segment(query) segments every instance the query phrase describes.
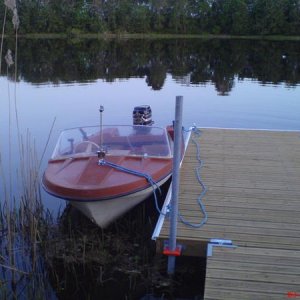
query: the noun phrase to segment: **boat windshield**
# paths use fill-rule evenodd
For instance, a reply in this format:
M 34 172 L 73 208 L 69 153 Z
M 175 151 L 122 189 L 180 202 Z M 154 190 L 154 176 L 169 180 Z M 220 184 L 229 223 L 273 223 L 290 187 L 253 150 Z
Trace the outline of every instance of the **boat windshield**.
M 60 136 L 51 159 L 61 159 L 67 157 L 75 157 L 96 155 L 97 151 L 104 150 L 107 156 L 111 155 L 118 156 L 123 155 L 127 156 L 160 157 L 171 157 L 171 145 L 169 136 L 165 128 L 150 126 L 125 126 L 120 125 L 116 126 L 103 126 L 101 131 L 99 127 L 83 127 L 68 129 L 63 131 Z

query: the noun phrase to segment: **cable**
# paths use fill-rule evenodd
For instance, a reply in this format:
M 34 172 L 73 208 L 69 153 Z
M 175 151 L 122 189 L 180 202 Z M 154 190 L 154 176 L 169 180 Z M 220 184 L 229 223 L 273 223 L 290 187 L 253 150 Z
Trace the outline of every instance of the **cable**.
M 100 159 L 98 164 L 101 166 L 109 166 L 117 170 L 131 174 L 137 176 L 145 178 L 148 181 L 152 188 L 154 197 L 156 210 L 157 210 L 159 214 L 165 215 L 160 209 L 158 203 L 158 201 L 156 193 L 156 190 L 157 188 L 161 195 L 161 191 L 160 188 L 158 185 L 156 181 L 154 181 L 152 177 L 148 174 L 140 172 L 115 164 L 107 161 L 103 159 L 101 161 Z

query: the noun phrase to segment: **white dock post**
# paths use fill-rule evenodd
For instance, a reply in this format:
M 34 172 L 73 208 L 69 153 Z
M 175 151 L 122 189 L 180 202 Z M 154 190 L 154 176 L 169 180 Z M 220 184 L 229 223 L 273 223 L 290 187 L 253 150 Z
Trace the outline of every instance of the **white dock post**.
M 168 246 L 171 253 L 176 251 L 177 244 L 176 246 L 177 227 L 178 205 L 179 185 L 180 179 L 180 175 L 179 171 L 181 158 L 182 122 L 183 98 L 183 96 L 176 96 L 175 122 L 174 123 L 174 149 L 173 160 L 172 183 L 172 196 L 171 200 L 170 223 L 169 244 Z M 168 255 L 168 274 L 174 274 L 175 270 L 175 255 Z

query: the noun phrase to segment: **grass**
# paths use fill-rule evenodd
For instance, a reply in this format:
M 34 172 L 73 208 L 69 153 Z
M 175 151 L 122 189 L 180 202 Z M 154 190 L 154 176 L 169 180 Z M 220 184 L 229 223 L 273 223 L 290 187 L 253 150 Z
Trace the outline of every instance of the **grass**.
M 0 278 L 1 282 L 0 289 L 0 299 L 8 299 L 33 298 L 38 299 L 47 298 L 49 293 L 51 294 L 51 287 L 45 278 L 44 267 L 44 259 L 40 254 L 39 247 L 47 234 L 50 219 L 44 211 L 40 196 L 39 185 L 36 175 L 32 166 L 36 161 L 34 156 L 24 153 L 28 163 L 23 165 L 22 177 L 29 181 L 29 185 L 24 185 L 24 189 L 19 199 L 15 195 L 11 198 L 7 195 L 1 200 L 0 215 L 0 229 L 1 233 L 0 248 Z M 0 161 L 1 169 L 3 167 Z
M 79 299 L 83 297 L 91 298 L 95 298 L 97 294 L 109 299 L 119 299 L 123 295 L 127 295 L 128 299 L 134 298 L 150 284 L 148 274 L 151 268 L 151 261 L 155 251 L 155 247 L 150 242 L 149 235 L 151 224 L 143 215 L 146 205 L 138 207 L 131 213 L 105 230 L 98 228 L 78 212 L 69 206 L 60 219 L 60 230 L 56 231 L 55 238 L 47 248 L 47 261 L 52 263 L 50 273 L 56 276 L 52 276 L 52 282 L 60 298 L 67 297 L 69 293 L 76 290 L 71 296 L 72 298 Z M 64 268 L 60 268 L 63 264 Z
M 45 259 L 41 254 L 43 241 L 48 239 L 49 234 L 49 230 L 53 225 L 53 220 L 47 211 L 45 211 L 42 202 L 39 181 L 39 171 L 41 163 L 37 156 L 35 142 L 29 131 L 25 131 L 25 135 L 21 134 L 17 107 L 16 86 L 16 81 L 17 59 L 15 59 L 14 78 L 15 78 L 14 93 L 14 99 L 10 95 L 10 87 L 8 87 L 8 108 L 9 112 L 8 129 L 8 139 L 5 144 L 4 153 L 0 152 L 1 187 L 0 194 L 0 233 L 1 237 L 0 242 L 0 299 L 53 299 L 54 293 L 45 272 Z M 12 158 L 17 167 L 17 171 L 13 170 L 12 163 Z M 17 34 L 16 36 L 15 58 L 17 56 Z M 7 77 L 11 66 L 7 66 Z M 4 163 L 6 160 L 8 163 L 5 170 Z M 12 149 L 13 143 L 17 146 Z M 16 141 L 11 140 L 14 137 Z

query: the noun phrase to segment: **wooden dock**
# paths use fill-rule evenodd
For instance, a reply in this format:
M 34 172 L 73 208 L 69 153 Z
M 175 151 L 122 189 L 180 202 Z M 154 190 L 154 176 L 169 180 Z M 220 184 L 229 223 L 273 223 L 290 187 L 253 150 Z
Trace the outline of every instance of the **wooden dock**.
M 291 298 L 296 299 L 300 299 L 300 251 L 245 247 L 230 248 L 218 247 L 214 247 L 212 256 L 208 257 L 207 262 L 207 268 L 205 286 L 205 299 L 215 300 L 219 299 L 248 300 L 282 300 Z
M 233 249 L 216 249 L 207 261 L 207 271 L 205 299 L 277 299 L 273 294 L 277 293 L 278 299 L 284 299 L 292 292 L 300 292 L 300 146 L 300 132 L 251 130 L 211 129 L 201 129 L 202 134 L 199 139 L 203 166 L 201 170 L 201 177 L 208 190 L 203 200 L 208 216 L 208 221 L 203 227 L 196 229 L 178 222 L 177 242 L 184 246 L 183 255 L 198 256 L 206 256 L 207 245 L 211 239 L 223 239 L 230 240 L 239 248 Z M 201 191 L 194 169 L 198 164 L 196 156 L 196 147 L 190 142 L 182 165 L 179 204 L 180 214 L 191 223 L 198 223 L 203 219 L 196 199 Z M 169 218 L 161 218 L 154 235 L 157 243 L 157 250 L 162 251 L 164 241 L 168 239 L 169 229 Z

